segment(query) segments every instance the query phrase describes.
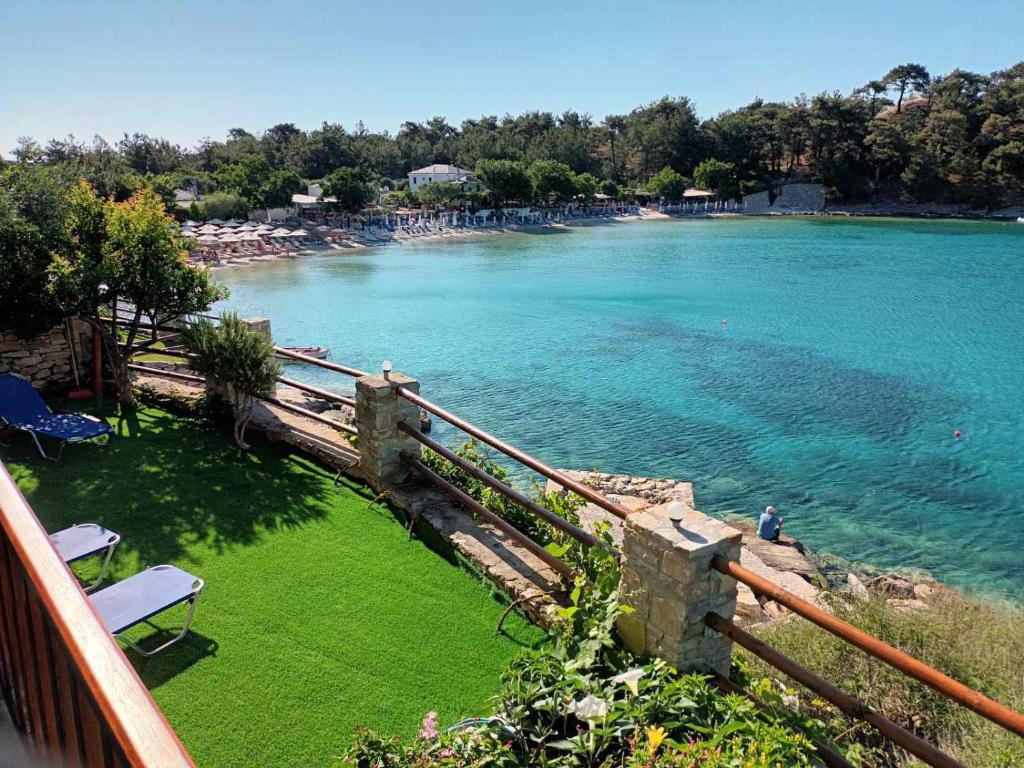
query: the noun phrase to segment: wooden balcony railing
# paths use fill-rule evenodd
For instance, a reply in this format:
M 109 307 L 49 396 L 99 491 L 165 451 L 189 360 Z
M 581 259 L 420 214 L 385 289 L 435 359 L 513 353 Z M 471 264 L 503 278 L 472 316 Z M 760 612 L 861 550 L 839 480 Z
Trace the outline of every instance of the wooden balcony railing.
M 15 726 L 25 734 L 27 746 L 41 764 L 93 767 L 194 768 L 194 763 L 115 640 L 107 632 L 79 584 L 50 543 L 46 533 L 4 467 L 0 463 L 0 687 Z

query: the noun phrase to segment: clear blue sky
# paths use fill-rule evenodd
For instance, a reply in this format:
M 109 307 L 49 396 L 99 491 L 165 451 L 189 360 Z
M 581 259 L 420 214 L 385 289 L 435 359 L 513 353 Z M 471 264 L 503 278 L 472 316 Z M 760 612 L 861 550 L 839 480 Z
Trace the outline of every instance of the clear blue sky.
M 69 133 L 86 140 L 98 133 L 114 142 L 124 131 L 141 131 L 190 145 L 203 135 L 221 139 L 235 125 L 256 132 L 282 121 L 310 129 L 327 120 L 351 127 L 361 118 L 370 129 L 395 131 L 402 121 L 445 115 L 456 124 L 466 117 L 538 109 L 587 111 L 599 119 L 669 94 L 690 96 L 704 118 L 755 98 L 780 99 L 832 89 L 847 91 L 885 73 L 893 64 L 915 61 L 940 74 L 957 66 L 986 73 L 1024 59 L 1024 4 L 1021 0 L 897 2 L 693 2 L 653 0 L 579 3 L 523 0 L 508 2 L 349 2 L 342 0 L 248 0 L 135 0 L 0 0 L 0 151 L 7 153 L 21 134 L 42 140 Z

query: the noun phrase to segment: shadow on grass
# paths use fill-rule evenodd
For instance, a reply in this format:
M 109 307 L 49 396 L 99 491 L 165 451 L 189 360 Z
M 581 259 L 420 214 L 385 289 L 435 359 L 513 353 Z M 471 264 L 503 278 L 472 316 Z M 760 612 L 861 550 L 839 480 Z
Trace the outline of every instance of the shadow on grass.
M 155 689 L 182 673 L 203 659 L 217 655 L 219 647 L 216 641 L 190 629 L 189 633 L 179 642 L 152 657 L 146 657 L 129 648 L 125 648 L 125 653 L 149 690 Z M 142 639 L 141 645 L 145 648 L 153 648 L 177 635 L 177 631 L 173 629 L 161 629 Z
M 213 425 L 149 409 L 109 418 L 116 432 L 108 447 L 99 451 L 94 445 L 70 446 L 59 464 L 33 457 L 29 446 L 17 443 L 4 451 L 3 460 L 14 463 L 16 475 L 34 480 L 25 488 L 26 496 L 49 532 L 80 522 L 96 522 L 122 534 L 121 552 L 137 551 L 140 567 L 185 559 L 189 548 L 200 542 L 219 552 L 231 546 L 255 544 L 265 532 L 295 527 L 326 516 L 332 487 L 325 471 L 309 472 L 313 465 L 254 434 L 252 451 L 242 452 Z

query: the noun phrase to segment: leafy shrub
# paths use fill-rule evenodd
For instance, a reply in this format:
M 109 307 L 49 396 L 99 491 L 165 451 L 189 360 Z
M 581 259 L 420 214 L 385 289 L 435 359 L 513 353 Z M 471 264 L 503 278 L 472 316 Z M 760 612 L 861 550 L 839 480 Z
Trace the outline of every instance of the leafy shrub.
M 609 525 L 602 525 L 594 534 L 610 547 L 588 547 L 497 491 L 481 482 L 433 451 L 425 450 L 421 461 L 436 473 L 479 502 L 487 509 L 505 520 L 581 573 L 604 594 L 611 594 L 617 586 L 619 575 L 616 557 L 610 552 L 611 538 Z M 574 525 L 580 524 L 579 511 L 586 503 L 582 498 L 572 493 L 546 493 L 543 487 L 536 486 L 532 498 L 536 503 Z M 456 455 L 481 469 L 505 484 L 510 484 L 507 472 L 499 463 L 485 455 L 478 441 L 472 439 L 452 450 Z
M 503 675 L 495 716 L 442 735 L 433 720 L 429 715 L 416 739 L 407 746 L 400 741 L 361 731 L 345 756 L 345 764 L 357 768 L 413 768 L 419 766 L 545 766 L 549 768 L 580 768 L 592 766 L 647 768 L 694 766 L 762 766 L 810 767 L 814 749 L 808 740 L 772 715 L 759 715 L 750 701 L 737 695 L 722 696 L 699 674 L 680 674 L 663 662 L 639 659 L 621 648 L 614 636 L 615 619 L 623 610 L 614 594 L 604 594 L 579 580 L 573 594 L 573 606 L 562 610 L 562 620 L 545 649 L 531 652 L 511 664 Z M 460 760 L 448 762 L 459 749 Z
M 1017 608 L 978 601 L 941 589 L 924 609 L 904 610 L 876 596 L 868 600 L 848 601 L 832 595 L 832 608 L 837 616 L 1014 709 L 1024 710 L 1024 678 L 1020 673 L 1020 661 L 1024 656 L 1024 614 Z M 1007 768 L 1024 765 L 1024 741 L 877 660 L 858 652 L 830 634 L 804 621 L 785 621 L 761 627 L 755 632 L 761 639 L 966 764 L 978 768 Z M 842 734 L 841 748 L 864 755 L 865 766 L 902 765 L 908 757 L 869 726 L 849 719 L 796 685 L 785 693 L 804 715 L 817 719 L 834 721 L 834 732 Z M 743 676 L 753 682 L 756 695 L 773 687 L 790 685 L 777 671 L 740 649 L 735 658 Z
M 204 220 L 217 219 L 225 220 L 234 219 L 244 219 L 248 217 L 249 207 L 244 198 L 237 194 L 226 192 L 214 192 L 205 196 L 200 206 L 201 216 Z M 190 216 L 192 212 L 190 208 Z
M 251 419 L 255 399 L 271 395 L 282 367 L 274 357 L 273 347 L 270 341 L 250 327 L 234 313 L 226 313 L 218 326 L 205 320 L 185 329 L 182 334 L 185 345 L 194 355 L 192 367 L 220 387 L 220 395 L 229 403 L 234 419 L 234 440 L 242 449 L 249 448 L 244 439 L 246 427 Z

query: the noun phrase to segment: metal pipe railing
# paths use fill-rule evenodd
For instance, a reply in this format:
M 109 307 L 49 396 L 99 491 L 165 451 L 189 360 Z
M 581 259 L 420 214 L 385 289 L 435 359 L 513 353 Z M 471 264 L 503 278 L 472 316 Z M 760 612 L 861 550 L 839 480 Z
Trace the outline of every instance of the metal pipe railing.
M 756 697 L 723 675 L 713 671 L 709 673 L 710 682 L 724 693 L 740 695 L 752 702 L 757 709 L 766 715 L 773 712 L 772 708 Z M 856 768 L 851 763 L 837 753 L 821 740 L 808 735 L 809 739 L 815 748 L 817 757 L 829 768 Z
M 487 509 L 477 501 L 437 474 L 417 459 L 412 459 L 410 463 L 415 471 L 449 494 L 486 521 L 500 530 L 508 536 L 521 544 L 560 575 L 570 581 L 575 578 L 575 573 L 570 567 L 499 516 Z
M 533 457 L 525 453 L 413 392 L 398 385 L 397 392 L 411 402 L 443 419 L 451 424 L 555 482 L 570 490 L 619 518 L 625 519 L 631 511 L 614 502 L 595 490 L 573 479 Z
M 962 764 L 947 755 L 930 743 L 903 728 L 873 709 L 772 648 L 740 628 L 733 622 L 713 612 L 706 615 L 705 622 L 708 626 L 726 636 L 766 662 L 830 702 L 847 715 L 864 721 L 875 727 L 883 736 L 935 768 L 966 768 Z
M 1024 716 L 974 690 L 926 664 L 802 599 L 736 563 L 717 554 L 711 561 L 712 568 L 748 586 L 756 593 L 764 594 L 820 627 L 971 710 L 1019 736 L 1024 736 Z
M 353 425 L 333 420 L 325 417 L 317 413 L 301 407 L 286 402 L 274 397 L 262 397 L 261 401 L 272 404 L 285 410 L 321 423 L 352 435 L 358 435 L 358 429 Z
M 367 376 L 367 373 L 354 368 L 327 361 L 292 351 L 282 347 L 274 346 L 274 350 L 277 355 L 344 374 L 356 378 Z
M 468 474 L 497 491 L 515 503 L 523 507 L 561 531 L 588 546 L 601 546 L 614 554 L 618 554 L 613 548 L 593 535 L 538 504 L 538 503 L 504 483 L 406 423 L 400 421 L 398 429 L 416 440 Z
M 204 384 L 206 380 L 204 377 L 195 375 L 182 373 L 175 371 L 164 369 L 155 368 L 129 363 L 127 367 L 131 370 L 137 371 L 152 375 L 163 376 L 169 378 L 193 383 Z
M 283 376 L 278 376 L 277 381 L 286 385 L 315 395 L 326 400 L 340 403 L 355 408 L 355 399 L 342 395 Z

